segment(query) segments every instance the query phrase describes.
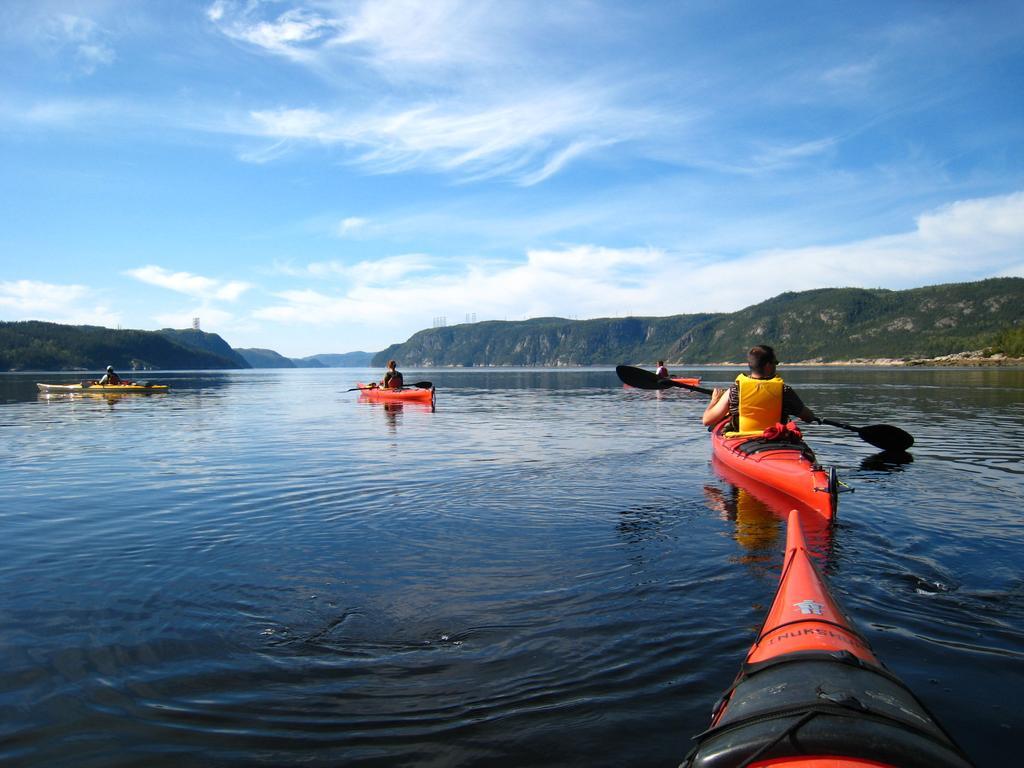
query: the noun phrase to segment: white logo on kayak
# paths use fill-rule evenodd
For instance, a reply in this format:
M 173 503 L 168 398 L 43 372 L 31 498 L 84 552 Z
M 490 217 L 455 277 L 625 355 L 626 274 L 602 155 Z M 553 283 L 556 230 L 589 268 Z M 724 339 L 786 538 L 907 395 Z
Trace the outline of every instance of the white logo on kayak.
M 807 615 L 812 614 L 817 615 L 821 615 L 825 606 L 810 599 L 806 599 L 793 605 L 798 608 L 802 614 Z

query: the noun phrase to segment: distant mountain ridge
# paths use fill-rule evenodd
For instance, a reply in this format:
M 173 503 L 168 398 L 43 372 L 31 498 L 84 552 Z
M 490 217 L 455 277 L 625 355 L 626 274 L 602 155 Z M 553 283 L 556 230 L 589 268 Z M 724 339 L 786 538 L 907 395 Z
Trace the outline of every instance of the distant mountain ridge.
M 67 370 L 100 371 L 109 363 L 120 371 L 151 369 L 211 369 L 319 367 L 383 367 L 388 359 L 396 358 L 402 367 L 611 365 L 621 363 L 648 363 L 664 358 L 670 365 L 739 362 L 753 343 L 770 343 L 785 362 L 829 362 L 849 360 L 933 358 L 989 347 L 1020 357 L 1024 352 L 1024 278 L 997 278 L 971 283 L 948 284 L 898 291 L 879 289 L 839 288 L 786 293 L 732 313 L 594 319 L 578 321 L 554 317 L 515 321 L 490 321 L 424 330 L 378 353 L 320 354 L 293 360 L 267 348 L 233 349 L 218 335 L 193 329 L 148 331 L 65 325 L 38 321 L 0 322 L 0 370 Z
M 199 331 L 165 329 L 160 331 L 118 330 L 95 326 L 75 326 L 37 321 L 0 322 L 0 370 L 70 370 L 99 371 L 112 364 L 119 371 L 162 369 L 196 370 L 201 369 L 234 369 L 251 367 L 220 336 Z
M 354 352 L 331 354 L 318 354 L 301 359 L 304 361 L 315 361 L 326 367 L 369 367 L 373 358 L 375 353 L 359 351 Z
M 548 367 L 652 362 L 663 358 L 671 364 L 700 364 L 743 361 L 747 349 L 758 342 L 772 344 L 782 360 L 826 362 L 859 359 L 932 357 L 981 348 L 1008 331 L 1019 329 L 1024 319 L 1024 278 L 997 278 L 970 283 L 947 284 L 904 290 L 837 288 L 785 293 L 733 313 L 592 319 L 577 321 L 560 318 L 538 318 L 522 321 L 489 321 L 423 330 L 375 355 L 370 365 L 381 368 L 392 357 L 406 367 L 465 366 L 537 366 Z
M 340 354 L 321 354 L 300 358 L 288 358 L 272 350 L 256 348 L 240 348 L 235 350 L 254 368 L 321 368 L 344 367 L 367 367 L 374 353 L 356 352 Z
M 236 348 L 235 351 L 244 358 L 249 365 L 253 368 L 259 369 L 274 368 L 296 368 L 297 366 L 294 361 L 272 350 L 257 348 Z
M 186 329 L 178 330 L 166 328 L 156 332 L 180 345 L 196 350 L 234 361 L 239 368 L 251 367 L 244 358 L 217 334 L 207 333 L 197 329 Z

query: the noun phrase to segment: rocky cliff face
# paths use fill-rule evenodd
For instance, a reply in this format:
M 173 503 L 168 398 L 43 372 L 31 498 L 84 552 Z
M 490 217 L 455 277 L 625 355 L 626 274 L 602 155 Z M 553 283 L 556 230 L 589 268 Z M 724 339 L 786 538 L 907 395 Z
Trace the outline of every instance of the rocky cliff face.
M 757 343 L 771 343 L 786 361 L 935 357 L 982 347 L 1000 332 L 1024 322 L 1024 278 L 1000 278 L 973 283 L 941 285 L 903 291 L 856 289 L 824 289 L 781 295 L 734 313 L 617 318 L 576 321 L 560 318 L 540 318 L 519 322 L 489 321 L 420 331 L 404 343 L 393 345 L 373 358 L 374 367 L 396 357 L 404 367 L 473 366 L 546 366 L 610 365 L 625 362 L 651 362 L 662 357 L 674 365 L 743 361 L 746 349 Z

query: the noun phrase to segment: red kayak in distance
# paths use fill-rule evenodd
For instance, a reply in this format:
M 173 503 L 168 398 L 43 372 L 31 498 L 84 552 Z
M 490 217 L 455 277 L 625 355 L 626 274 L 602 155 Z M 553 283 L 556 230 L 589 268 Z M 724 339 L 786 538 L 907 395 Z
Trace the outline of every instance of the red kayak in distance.
M 367 384 L 357 383 L 361 398 L 365 398 L 370 401 L 417 402 L 430 404 L 434 402 L 435 392 L 433 388 L 428 389 L 408 388 L 383 388 L 373 384 Z
M 760 437 L 725 438 L 724 434 L 728 421 L 715 426 L 711 434 L 713 456 L 726 467 L 788 496 L 821 515 L 827 522 L 831 522 L 837 512 L 839 484 L 835 469 L 821 466 L 805 442 L 790 443 L 766 440 Z
M 779 586 L 771 609 L 735 681 L 714 708 L 710 729 L 694 737 L 697 744 L 679 768 L 972 768 L 968 758 L 909 689 L 885 667 L 833 598 L 807 547 L 797 510 L 793 510 L 788 519 L 786 554 Z

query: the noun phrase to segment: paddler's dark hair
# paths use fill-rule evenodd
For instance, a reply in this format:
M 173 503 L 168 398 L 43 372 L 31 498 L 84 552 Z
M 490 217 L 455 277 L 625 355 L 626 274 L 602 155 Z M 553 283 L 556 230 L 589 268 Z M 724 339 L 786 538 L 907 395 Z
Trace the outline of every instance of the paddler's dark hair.
M 751 371 L 760 374 L 764 373 L 765 367 L 769 364 L 777 364 L 778 362 L 773 347 L 766 345 L 756 345 L 749 350 L 747 356 L 748 365 Z

